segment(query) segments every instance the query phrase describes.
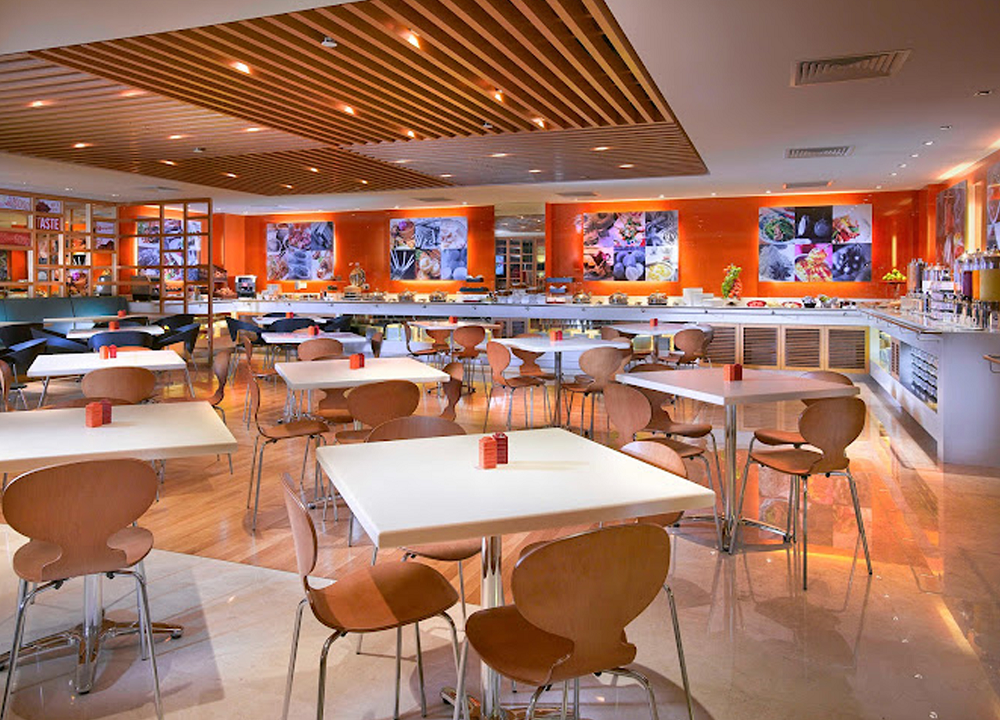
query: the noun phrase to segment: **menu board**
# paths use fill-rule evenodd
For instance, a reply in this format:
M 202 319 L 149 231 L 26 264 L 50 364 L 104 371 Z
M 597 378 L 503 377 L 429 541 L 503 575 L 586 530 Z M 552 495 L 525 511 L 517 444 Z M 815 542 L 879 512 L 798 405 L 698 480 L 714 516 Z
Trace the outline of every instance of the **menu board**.
M 390 275 L 392 280 L 453 280 L 464 281 L 468 275 L 468 221 L 466 217 L 436 217 L 432 218 L 390 218 Z
M 965 251 L 965 238 L 967 203 L 967 181 L 963 181 L 938 193 L 936 205 L 936 263 L 949 265 L 958 257 Z
M 836 205 L 832 206 L 760 207 L 758 215 L 759 280 L 767 282 L 855 282 L 871 280 L 872 246 L 872 205 Z
M 679 279 L 678 211 L 586 213 L 583 217 L 583 279 L 590 281 L 636 281 L 667 282 Z
M 986 249 L 1000 249 L 1000 161 L 990 167 L 987 171 L 986 201 L 985 205 L 986 219 Z
M 28 197 L 8 195 L 0 195 L 0 209 L 5 209 L 22 211 L 27 212 L 31 210 L 31 201 Z
M 329 221 L 307 223 L 268 223 L 266 230 L 267 280 L 326 280 L 334 275 L 334 223 Z
M 162 235 L 159 231 L 159 221 L 140 221 L 136 223 L 136 264 L 140 266 L 158 266 L 160 262 L 160 243 L 163 242 L 163 264 L 171 266 L 178 266 L 178 269 L 166 269 L 166 279 L 170 281 L 182 281 L 182 271 L 179 266 L 188 265 L 198 265 L 200 256 L 201 237 L 197 235 L 187 235 L 187 263 L 184 262 L 184 246 L 185 236 L 182 231 L 183 221 L 178 219 L 165 219 Z M 187 230 L 189 234 L 202 232 L 201 221 L 189 220 Z M 154 278 L 158 277 L 158 270 L 142 270 L 143 275 Z M 198 280 L 198 269 L 193 269 L 188 272 L 189 280 Z

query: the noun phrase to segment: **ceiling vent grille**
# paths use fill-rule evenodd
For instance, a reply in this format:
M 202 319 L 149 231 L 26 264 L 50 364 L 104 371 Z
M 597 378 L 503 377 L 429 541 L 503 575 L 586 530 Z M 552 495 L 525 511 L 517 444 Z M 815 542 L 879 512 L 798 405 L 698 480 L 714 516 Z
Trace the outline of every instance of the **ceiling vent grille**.
M 451 203 L 455 202 L 453 198 L 434 196 L 428 196 L 426 197 L 419 197 L 415 199 L 421 202 L 428 203 Z
M 812 189 L 829 187 L 832 183 L 832 181 L 817 181 L 801 181 L 784 183 L 783 188 L 786 190 Z
M 897 73 L 910 54 L 910 50 L 898 50 L 893 51 L 801 61 L 793 67 L 792 86 L 800 86 L 845 81 L 888 77 Z
M 574 198 L 587 198 L 598 197 L 597 193 L 590 191 L 579 191 L 575 192 L 556 193 L 561 197 Z
M 854 150 L 853 146 L 828 146 L 825 147 L 790 148 L 786 150 L 785 156 L 789 159 L 804 159 L 817 158 L 844 157 L 850 155 Z

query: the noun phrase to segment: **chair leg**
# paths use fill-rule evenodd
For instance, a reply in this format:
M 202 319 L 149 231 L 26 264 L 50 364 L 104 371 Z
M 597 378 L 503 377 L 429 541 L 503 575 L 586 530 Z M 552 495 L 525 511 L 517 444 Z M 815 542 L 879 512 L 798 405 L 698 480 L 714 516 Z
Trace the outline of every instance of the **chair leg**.
M 545 686 L 539 686 L 535 691 L 530 698 L 527 709 L 526 720 L 534 720 L 535 714 L 535 709 L 540 696 L 545 689 Z
M 163 720 L 163 714 L 158 675 L 158 669 L 156 660 L 151 618 L 149 608 L 148 596 L 145 577 L 137 572 L 132 572 L 137 584 L 137 590 L 140 596 L 143 608 L 142 618 L 140 632 L 144 632 L 149 650 L 149 661 L 153 684 L 154 705 L 157 719 Z
M 328 637 L 324 644 L 321 652 L 319 672 L 318 689 L 317 720 L 323 720 L 324 715 L 325 695 L 326 674 L 327 662 L 329 650 L 334 641 L 347 634 L 338 631 Z
M 493 395 L 493 387 L 491 384 L 488 394 L 485 414 L 483 428 L 484 434 L 487 430 L 488 422 L 490 408 Z
M 467 619 L 465 592 L 464 587 L 463 564 L 460 560 L 458 566 L 458 570 L 460 590 L 461 609 L 462 613 L 463 627 Z
M 299 640 L 303 611 L 308 601 L 308 598 L 303 598 L 298 605 L 293 630 L 292 641 L 282 714 L 282 720 L 287 720 L 289 709 Z
M 254 477 L 259 449 L 260 436 L 258 435 L 255 439 L 251 465 L 246 506 L 249 510 L 252 497 L 252 493 L 254 481 Z
M 801 477 L 802 497 L 802 540 L 803 562 L 803 591 L 807 590 L 808 537 L 808 477 Z
M 261 484 L 263 463 L 265 451 L 268 444 L 265 440 L 260 449 L 260 455 L 257 464 L 257 470 L 256 487 L 254 497 L 254 503 L 251 533 L 255 533 L 259 502 L 259 497 Z
M 465 678 L 469 644 L 468 638 L 466 638 L 462 646 L 458 665 L 456 689 L 452 720 L 462 720 L 462 718 L 469 718 L 468 704 L 465 694 Z
M 865 555 L 868 572 L 869 576 L 873 574 L 869 550 L 863 521 L 859 502 L 859 498 L 856 483 L 848 468 L 844 473 L 847 478 L 851 492 L 852 498 L 858 529 Z
M 421 713 L 423 717 L 427 717 L 427 706 L 425 690 L 424 673 L 420 635 L 419 623 L 414 623 L 416 652 L 416 657 L 418 673 L 421 705 Z
M 665 584 L 664 589 L 667 595 L 675 637 L 680 667 L 685 694 L 689 720 L 694 720 L 692 697 L 681 635 L 680 628 L 675 599 L 671 588 Z
M 401 675 L 401 654 L 402 632 L 402 627 L 396 627 L 396 634 L 395 674 L 395 699 L 393 716 L 393 720 L 399 720 L 400 691 Z
M 5 720 L 10 702 L 18 657 L 22 642 L 25 620 L 26 609 L 28 604 L 28 585 L 26 580 L 19 580 L 14 638 L 8 661 L 8 673 L 2 703 L 0 707 L 0 720 Z
M 725 506 L 726 498 L 726 489 L 723 482 L 717 442 L 714 433 L 710 432 L 708 436 L 711 442 L 711 450 L 714 458 L 714 462 L 716 470 L 716 478 L 718 478 L 719 488 L 719 496 L 723 507 Z M 751 438 L 750 448 L 751 450 L 753 441 Z
M 651 716 L 651 720 L 658 720 L 658 711 L 656 706 L 655 695 L 647 677 L 642 674 L 630 669 L 624 668 L 615 668 L 612 672 L 617 675 L 622 675 L 632 678 L 641 684 L 646 691 Z

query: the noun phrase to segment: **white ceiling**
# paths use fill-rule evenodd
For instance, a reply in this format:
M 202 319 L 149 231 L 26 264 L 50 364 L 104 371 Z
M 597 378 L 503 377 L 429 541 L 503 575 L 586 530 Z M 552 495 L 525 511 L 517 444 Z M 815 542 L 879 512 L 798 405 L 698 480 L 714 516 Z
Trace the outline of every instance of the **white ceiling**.
M 780 193 L 783 182 L 832 179 L 834 191 L 917 188 L 931 183 L 957 164 L 981 159 L 1000 141 L 1000 62 L 996 61 L 995 36 L 1000 27 L 1000 1 L 956 0 L 946 3 L 923 0 L 796 0 L 758 0 L 752 3 L 720 0 L 606 0 L 708 166 L 709 176 L 580 183 L 545 183 L 413 192 L 268 198 L 190 185 L 180 186 L 176 193 L 153 191 L 152 186 L 179 186 L 163 180 L 0 154 L 0 186 L 17 187 L 24 183 L 33 188 L 108 198 L 114 192 L 124 199 L 210 195 L 221 211 L 254 213 L 287 210 L 343 210 L 427 206 L 415 199 L 423 195 L 444 196 L 469 205 L 569 201 L 558 193 L 593 190 L 601 199 L 705 197 Z M 216 0 L 202 8 L 191 0 L 182 1 L 192 12 L 176 13 L 177 4 L 108 0 L 84 4 L 88 20 L 76 34 L 62 21 L 59 33 L 50 32 L 55 17 L 76 3 L 41 0 L 29 3 L 0 0 L 0 51 L 9 51 L 13 37 L 29 44 L 44 36 L 51 45 L 91 40 L 99 27 L 111 37 L 172 27 L 179 16 L 190 26 L 248 15 L 235 0 Z M 789 84 L 794 63 L 800 60 L 896 49 L 912 49 L 909 59 L 896 77 L 795 88 Z M 845 159 L 786 160 L 786 148 L 852 144 L 857 150 Z M 285 11 L 295 6 L 332 4 L 268 0 L 253 4 L 253 15 Z M 989 97 L 974 97 L 976 90 L 994 90 Z

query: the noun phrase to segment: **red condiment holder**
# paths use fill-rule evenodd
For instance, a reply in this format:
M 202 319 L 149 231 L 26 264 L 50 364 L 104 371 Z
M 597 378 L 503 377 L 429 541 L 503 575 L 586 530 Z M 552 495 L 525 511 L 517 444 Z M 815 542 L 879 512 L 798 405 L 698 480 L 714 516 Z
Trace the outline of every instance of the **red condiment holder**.
M 102 360 L 106 360 L 110 358 L 110 346 L 102 346 L 99 350 L 99 355 Z
M 313 336 L 317 336 L 319 333 L 319 328 L 315 325 L 310 325 L 307 330 L 308 335 Z
M 87 427 L 100 427 L 103 423 L 103 410 L 101 402 L 90 402 L 85 407 L 85 421 Z
M 285 318 L 292 318 L 294 317 L 294 313 L 292 312 L 286 312 L 285 314 Z
M 120 318 L 125 318 L 127 315 L 127 311 L 125 310 L 118 310 L 116 315 Z
M 649 323 L 651 327 L 655 327 L 654 328 L 658 326 L 658 318 L 655 318 L 655 317 L 650 319 Z
M 108 346 L 109 352 L 109 358 L 113 359 L 117 357 L 118 351 L 116 344 Z
M 109 330 L 119 330 L 120 328 L 120 323 L 117 321 L 110 321 L 109 324 Z
M 496 441 L 497 451 L 496 460 L 497 464 L 508 464 L 509 460 L 509 439 L 504 433 L 498 432 L 491 437 Z
M 350 369 L 359 369 L 364 368 L 365 364 L 365 359 L 364 355 L 360 353 L 356 353 L 351 355 L 349 359 L 350 365 Z
M 455 316 L 450 316 L 447 321 L 451 324 L 457 324 L 458 320 L 459 319 Z
M 112 421 L 112 405 L 111 401 L 105 398 L 100 401 L 102 412 L 102 424 L 110 424 Z
M 491 436 L 480 438 L 479 445 L 479 467 L 482 469 L 492 469 L 496 467 L 498 459 L 497 440 Z
M 728 364 L 724 366 L 724 379 L 730 382 L 743 380 L 743 368 L 741 364 Z

